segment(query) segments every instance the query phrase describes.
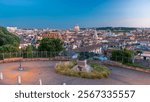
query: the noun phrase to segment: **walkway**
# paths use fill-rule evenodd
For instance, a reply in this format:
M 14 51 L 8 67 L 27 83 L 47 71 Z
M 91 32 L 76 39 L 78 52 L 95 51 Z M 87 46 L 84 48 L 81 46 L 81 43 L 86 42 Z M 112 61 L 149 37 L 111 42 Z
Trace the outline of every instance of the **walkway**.
M 25 85 L 39 85 L 39 80 L 41 77 L 43 84 L 48 85 L 61 85 L 62 83 L 66 83 L 69 85 L 150 85 L 150 74 L 132 70 L 120 68 L 112 67 L 109 68 L 112 69 L 112 74 L 108 77 L 110 78 L 98 79 L 97 80 L 78 78 L 74 77 L 70 77 L 62 75 L 56 74 L 54 68 L 55 64 L 59 62 L 51 61 L 36 61 L 34 62 L 23 62 L 22 65 L 25 69 L 22 73 L 18 71 L 19 63 L 15 62 L 14 63 L 10 63 L 0 64 L 0 72 L 3 72 L 4 74 L 4 80 L 0 80 L 0 84 L 9 85 L 16 85 L 17 83 L 17 76 L 22 76 L 22 84 Z

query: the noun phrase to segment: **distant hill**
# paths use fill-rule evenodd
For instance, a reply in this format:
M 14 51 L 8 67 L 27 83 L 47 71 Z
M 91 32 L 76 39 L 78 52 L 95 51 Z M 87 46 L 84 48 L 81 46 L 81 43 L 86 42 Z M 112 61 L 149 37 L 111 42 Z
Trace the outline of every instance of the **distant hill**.
M 134 28 L 134 27 L 95 27 L 95 28 L 93 28 L 93 29 L 96 29 L 96 30 L 108 30 L 109 31 L 109 30 L 113 32 L 130 32 L 131 30 L 136 30 L 137 28 Z M 85 30 L 86 28 L 81 28 L 81 30 Z M 92 28 L 91 29 L 92 29 Z
M 132 30 L 136 30 L 138 28 L 128 27 L 103 27 L 99 28 L 95 28 L 98 30 L 109 30 L 113 32 L 113 31 L 115 32 L 119 31 L 117 32 L 130 32 Z
M 13 50 L 13 51 L 17 50 L 18 47 L 20 42 L 19 37 L 18 37 L 15 35 L 7 31 L 7 29 L 3 27 L 0 27 L 0 52 L 3 51 L 7 51 L 8 52 Z

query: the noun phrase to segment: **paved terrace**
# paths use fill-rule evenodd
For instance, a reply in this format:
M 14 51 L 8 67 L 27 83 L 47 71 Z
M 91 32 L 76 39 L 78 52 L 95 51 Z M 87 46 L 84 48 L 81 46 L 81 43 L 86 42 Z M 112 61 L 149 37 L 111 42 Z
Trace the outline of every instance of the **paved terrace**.
M 110 78 L 98 79 L 94 80 L 90 79 L 86 79 L 73 77 L 70 77 L 62 75 L 56 74 L 54 68 L 56 63 L 59 63 L 56 61 L 31 61 L 29 62 L 22 62 L 22 66 L 26 69 L 24 71 L 20 72 L 18 71 L 19 63 L 19 62 L 8 63 L 0 64 L 0 72 L 3 72 L 4 76 L 4 80 L 0 80 L 0 85 L 16 85 L 17 83 L 17 77 L 18 75 L 22 76 L 22 84 L 25 85 L 39 85 L 39 79 L 41 78 L 44 85 L 60 85 L 63 83 L 65 83 L 69 85 L 146 85 L 150 85 L 150 74 L 142 72 L 126 69 L 122 68 L 110 67 L 112 70 L 112 74 L 108 77 Z

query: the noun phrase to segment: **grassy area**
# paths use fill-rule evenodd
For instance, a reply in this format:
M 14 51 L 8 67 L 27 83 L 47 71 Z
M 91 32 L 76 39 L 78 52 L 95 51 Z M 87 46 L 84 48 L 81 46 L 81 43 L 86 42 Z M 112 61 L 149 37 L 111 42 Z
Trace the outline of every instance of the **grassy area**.
M 95 70 L 99 72 L 108 72 L 109 70 L 107 67 L 99 64 L 93 63 L 90 64 L 90 65 L 93 69 L 94 70 Z
M 123 64 L 125 65 L 133 67 L 136 67 L 144 69 L 150 70 L 150 67 L 145 67 L 139 64 L 131 63 L 125 63 L 127 64 Z
M 100 64 L 93 64 L 95 63 L 90 64 L 93 69 L 92 72 L 87 73 L 89 72 L 84 72 L 76 71 L 72 69 L 76 64 L 77 63 L 71 62 L 66 62 L 62 63 L 59 63 L 57 64 L 55 69 L 56 73 L 62 74 L 64 75 L 78 77 L 92 79 L 96 79 L 107 78 L 111 73 L 111 72 L 107 67 L 99 65 Z

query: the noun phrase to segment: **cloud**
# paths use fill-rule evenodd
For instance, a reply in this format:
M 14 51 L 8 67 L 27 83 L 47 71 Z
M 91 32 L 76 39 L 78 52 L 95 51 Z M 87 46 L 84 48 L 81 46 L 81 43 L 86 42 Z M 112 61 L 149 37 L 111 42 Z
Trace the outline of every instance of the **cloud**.
M 126 19 L 121 19 L 115 20 L 111 22 L 111 25 L 119 26 L 123 26 L 134 27 L 150 27 L 150 18 L 124 18 Z M 107 21 L 107 23 L 108 23 L 108 22 Z

